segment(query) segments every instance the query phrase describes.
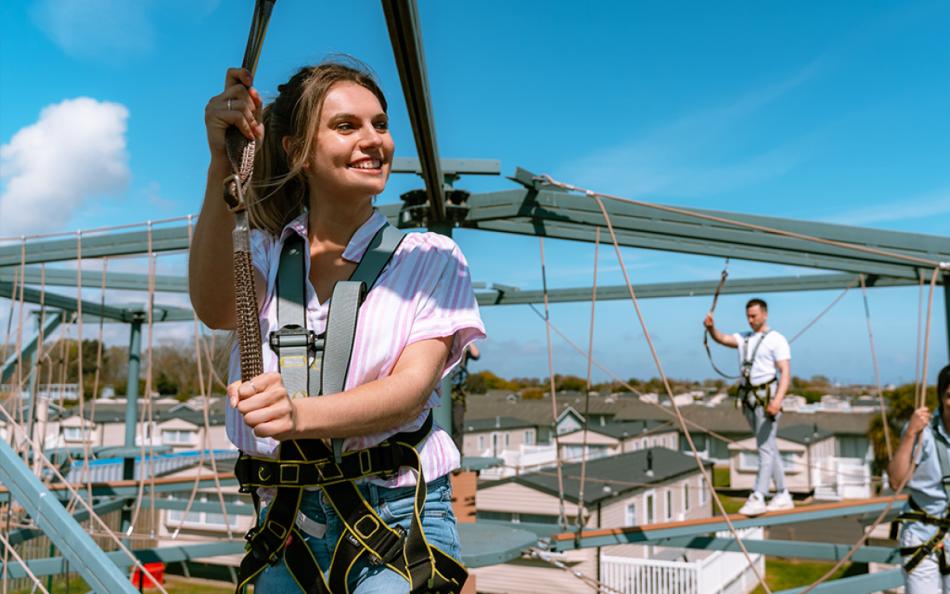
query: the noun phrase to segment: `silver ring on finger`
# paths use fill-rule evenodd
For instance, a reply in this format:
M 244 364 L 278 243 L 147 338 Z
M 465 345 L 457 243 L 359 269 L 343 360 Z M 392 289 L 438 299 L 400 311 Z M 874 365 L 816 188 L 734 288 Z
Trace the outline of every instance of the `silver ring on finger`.
M 231 106 L 232 100 L 230 97 L 227 101 L 227 110 L 230 111 L 231 111 Z

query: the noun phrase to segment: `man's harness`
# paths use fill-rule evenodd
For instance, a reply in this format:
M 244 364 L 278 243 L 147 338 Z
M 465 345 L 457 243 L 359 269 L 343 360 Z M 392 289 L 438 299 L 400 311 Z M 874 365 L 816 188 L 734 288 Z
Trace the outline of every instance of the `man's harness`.
M 276 490 L 265 515 L 246 535 L 248 553 L 239 567 L 238 593 L 255 580 L 267 566 L 283 560 L 302 591 L 308 594 L 349 593 L 347 578 L 352 568 L 363 558 L 373 565 L 384 565 L 408 580 L 412 594 L 426 592 L 459 593 L 468 573 L 459 562 L 427 542 L 420 522 L 427 491 L 417 447 L 432 429 L 431 413 L 417 431 L 395 434 L 379 445 L 361 450 L 342 453 L 342 439 L 332 439 L 330 447 L 322 440 L 292 440 L 281 442 L 277 459 L 251 457 L 241 453 L 234 470 L 243 493 L 251 493 L 258 508 L 257 488 L 262 487 Z M 270 346 L 277 353 L 282 380 L 291 398 L 343 392 L 355 335 L 359 307 L 405 235 L 387 223 L 374 237 L 350 280 L 334 285 L 325 334 L 318 336 L 306 328 L 305 252 L 303 239 L 295 234 L 286 240 L 281 255 L 278 274 L 278 318 L 282 326 L 270 335 Z M 382 478 L 394 476 L 404 466 L 416 471 L 414 506 L 409 532 L 388 526 L 362 496 L 355 480 L 369 477 Z M 296 522 L 305 488 L 320 488 L 345 527 L 334 551 L 326 579 Z
M 910 497 L 909 502 L 912 510 L 901 513 L 896 520 L 900 522 L 918 522 L 922 524 L 935 526 L 937 529 L 934 535 L 925 543 L 918 545 L 900 548 L 899 553 L 903 556 L 911 556 L 903 566 L 907 573 L 911 573 L 928 555 L 937 550 L 937 559 L 940 572 L 943 576 L 950 575 L 950 562 L 943 543 L 945 537 L 950 531 L 950 444 L 939 430 L 939 425 L 942 421 L 942 415 L 935 415 L 932 424 L 932 428 L 941 474 L 941 483 L 948 498 L 948 506 L 942 517 L 933 516 L 927 513 Z
M 766 408 L 771 400 L 771 390 L 769 386 L 777 381 L 775 376 L 765 382 L 758 384 L 751 384 L 751 374 L 757 352 L 771 330 L 764 332 L 750 355 L 748 349 L 751 335 L 744 337 L 743 352 L 744 356 L 740 366 L 740 381 L 737 392 L 738 402 L 752 411 L 759 406 Z

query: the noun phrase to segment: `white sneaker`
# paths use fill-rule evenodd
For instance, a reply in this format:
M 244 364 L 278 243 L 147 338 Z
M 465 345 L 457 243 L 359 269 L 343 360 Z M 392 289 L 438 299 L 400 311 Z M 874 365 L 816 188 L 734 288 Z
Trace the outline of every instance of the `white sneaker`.
M 788 491 L 784 491 L 780 492 L 773 496 L 766 506 L 767 511 L 774 511 L 794 508 L 794 503 Z
M 738 513 L 749 517 L 761 515 L 766 512 L 767 508 L 763 498 L 760 494 L 753 492 L 749 497 L 744 505 L 740 508 Z

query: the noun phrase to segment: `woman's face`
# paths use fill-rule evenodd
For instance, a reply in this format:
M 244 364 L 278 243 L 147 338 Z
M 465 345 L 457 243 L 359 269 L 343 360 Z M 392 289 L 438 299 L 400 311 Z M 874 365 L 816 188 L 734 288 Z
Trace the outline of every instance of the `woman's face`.
M 394 150 L 394 144 L 388 129 L 388 118 L 376 96 L 368 89 L 355 83 L 343 82 L 332 85 L 324 100 L 313 154 L 308 165 L 311 180 L 320 193 L 372 196 L 382 193 L 390 172 Z

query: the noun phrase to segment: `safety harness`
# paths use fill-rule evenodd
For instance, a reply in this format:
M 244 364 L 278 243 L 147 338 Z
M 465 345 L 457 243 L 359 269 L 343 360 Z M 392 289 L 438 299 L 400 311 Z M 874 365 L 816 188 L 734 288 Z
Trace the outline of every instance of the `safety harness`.
M 944 546 L 944 539 L 950 530 L 950 444 L 939 429 L 939 425 L 942 421 L 942 415 L 935 415 L 932 424 L 932 432 L 935 442 L 941 474 L 941 483 L 948 498 L 948 506 L 943 517 L 932 516 L 926 512 L 910 497 L 909 502 L 912 510 L 901 513 L 897 518 L 897 522 L 917 522 L 927 525 L 931 525 L 937 528 L 935 534 L 926 542 L 922 544 L 898 549 L 901 555 L 910 557 L 904 565 L 905 572 L 911 573 L 926 557 L 936 550 L 939 568 L 941 575 L 950 575 L 950 562 Z
M 744 339 L 743 352 L 744 356 L 740 366 L 740 381 L 737 392 L 738 400 L 744 406 L 752 410 L 760 406 L 766 408 L 771 400 L 771 390 L 769 386 L 777 381 L 775 376 L 765 382 L 758 384 L 751 384 L 751 374 L 755 359 L 759 349 L 767 336 L 773 330 L 769 329 L 764 333 L 756 344 L 750 356 L 749 353 L 749 341 L 754 334 L 747 335 Z
M 427 491 L 417 447 L 432 429 L 431 413 L 419 430 L 394 435 L 375 447 L 343 453 L 341 440 L 289 440 L 280 443 L 277 459 L 240 455 L 234 470 L 242 492 L 251 494 L 259 509 L 258 487 L 276 491 L 262 519 L 246 535 L 248 553 L 241 562 L 237 591 L 241 593 L 269 566 L 283 560 L 302 591 L 308 594 L 348 593 L 347 575 L 361 558 L 374 565 L 384 565 L 408 580 L 412 594 L 426 592 L 459 593 L 468 573 L 462 564 L 427 542 L 420 522 Z M 405 235 L 387 223 L 375 236 L 350 279 L 334 285 L 325 334 L 317 335 L 306 327 L 305 250 L 303 239 L 295 234 L 286 240 L 280 258 L 277 289 L 280 329 L 270 335 L 269 344 L 278 357 L 281 379 L 292 398 L 343 392 L 352 350 L 360 305 Z M 388 526 L 363 497 L 356 483 L 358 479 L 392 477 L 404 466 L 415 470 L 416 482 L 413 512 L 409 532 Z M 308 519 L 298 511 L 305 489 L 319 488 L 345 526 L 336 546 L 326 578 L 300 532 Z

